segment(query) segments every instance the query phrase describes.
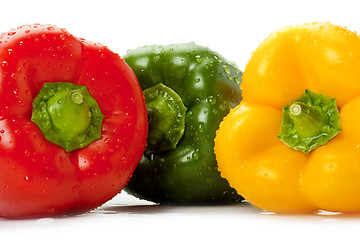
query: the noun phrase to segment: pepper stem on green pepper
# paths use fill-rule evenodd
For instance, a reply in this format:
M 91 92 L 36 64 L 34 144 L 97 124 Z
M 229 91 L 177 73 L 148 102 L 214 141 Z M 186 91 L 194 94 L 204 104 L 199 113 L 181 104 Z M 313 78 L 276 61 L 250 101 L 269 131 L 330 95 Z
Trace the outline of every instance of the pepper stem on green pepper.
M 177 143 L 179 142 L 184 133 L 185 127 L 185 118 L 187 109 L 184 105 L 179 95 L 170 88 L 161 83 L 144 90 L 144 94 L 148 113 L 149 124 L 148 141 L 148 145 L 144 154 L 148 155 L 169 150 L 176 148 Z
M 278 137 L 282 141 L 292 149 L 299 150 L 307 153 L 319 146 L 323 145 L 337 135 L 341 130 L 339 118 L 339 112 L 336 105 L 336 99 L 306 90 L 300 97 L 291 104 L 283 107 L 283 120 L 282 120 L 280 133 Z

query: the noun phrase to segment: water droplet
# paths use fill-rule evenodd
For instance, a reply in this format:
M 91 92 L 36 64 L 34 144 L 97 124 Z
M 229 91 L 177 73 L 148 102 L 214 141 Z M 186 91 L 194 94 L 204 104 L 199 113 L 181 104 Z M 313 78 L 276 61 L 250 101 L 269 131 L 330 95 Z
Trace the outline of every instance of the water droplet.
M 28 29 L 24 31 L 26 32 L 24 33 L 29 33 L 31 31 Z
M 208 96 L 208 100 L 211 105 L 215 105 L 216 103 L 216 98 L 214 96 L 210 96 L 209 98 Z
M 230 70 L 227 66 L 223 66 L 224 71 L 228 74 L 230 74 Z
M 196 61 L 199 63 L 201 63 L 203 60 L 200 55 L 197 55 L 196 57 Z
M 51 26 L 46 28 L 50 31 L 56 30 L 55 29 L 55 28 Z
M 30 157 L 30 151 L 29 150 L 25 150 L 24 153 L 24 155 L 28 157 L 29 155 Z
M 7 52 L 8 50 L 8 55 L 11 55 L 13 53 L 13 49 L 8 49 Z
M 1 66 L 3 67 L 7 67 L 8 66 L 8 62 L 6 61 L 2 61 Z
M 21 134 L 21 130 L 19 129 L 15 129 L 14 132 L 16 135 L 20 135 Z
M 204 124 L 205 126 L 204 122 L 200 122 L 198 127 L 198 131 L 201 133 L 205 132 L 204 131 Z
M 63 28 L 60 28 L 61 31 L 65 33 L 67 33 L 67 29 Z
M 195 81 L 195 83 L 198 83 L 202 80 L 200 78 L 196 78 Z
M 234 80 L 237 84 L 241 84 L 239 83 L 241 82 L 239 77 L 234 77 Z
M 199 158 L 199 149 L 197 149 L 192 153 L 192 157 L 194 160 L 198 160 Z
M 230 80 L 232 80 L 232 76 L 231 75 L 227 75 L 227 78 Z
M 15 32 L 9 32 L 8 35 L 11 36 L 15 35 L 17 33 Z
M 59 36 L 61 40 L 65 40 L 65 38 L 66 38 L 64 34 L 60 34 Z
M 28 182 L 29 181 L 31 180 L 29 176 L 25 175 L 24 178 L 24 180 Z

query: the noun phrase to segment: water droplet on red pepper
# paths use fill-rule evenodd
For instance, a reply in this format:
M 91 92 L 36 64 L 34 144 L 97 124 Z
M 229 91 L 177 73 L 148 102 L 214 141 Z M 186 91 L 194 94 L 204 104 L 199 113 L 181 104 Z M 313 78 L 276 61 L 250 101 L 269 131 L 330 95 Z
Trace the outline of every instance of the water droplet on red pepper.
M 60 28 L 61 31 L 65 33 L 67 33 L 67 29 L 63 28 Z
M 8 62 L 6 61 L 2 61 L 1 66 L 2 67 L 7 67 L 8 66 Z
M 16 32 L 9 32 L 8 35 L 11 36 L 16 34 Z
M 31 180 L 29 176 L 25 175 L 24 178 L 24 180 L 28 182 L 29 181 Z
M 65 35 L 62 34 L 59 36 L 61 40 L 65 40 L 66 36 L 65 38 Z
M 24 31 L 26 32 L 24 33 L 29 33 L 31 31 L 28 29 Z
M 56 30 L 55 29 L 55 28 L 51 26 L 46 28 L 50 31 Z
M 25 150 L 24 152 L 25 156 L 30 156 L 30 151 L 29 150 Z

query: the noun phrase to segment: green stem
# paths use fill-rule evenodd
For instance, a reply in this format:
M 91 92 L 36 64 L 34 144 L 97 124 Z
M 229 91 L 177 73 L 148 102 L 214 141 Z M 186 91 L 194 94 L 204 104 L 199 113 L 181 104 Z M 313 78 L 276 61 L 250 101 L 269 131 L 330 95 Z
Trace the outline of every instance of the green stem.
M 339 112 L 336 105 L 336 99 L 306 90 L 303 95 L 302 95 L 290 105 L 283 107 L 283 119 L 281 125 L 280 133 L 278 137 L 282 141 L 292 149 L 299 150 L 307 153 L 321 145 L 325 144 L 339 133 L 341 130 L 339 118 Z
M 64 82 L 56 82 L 54 83 L 45 83 L 39 93 L 34 100 L 33 104 L 32 121 L 37 124 L 47 140 L 62 147 L 67 151 L 71 151 L 88 145 L 101 137 L 101 131 L 102 121 L 104 117 L 101 112 L 99 107 L 88 91 L 85 86 Z
M 145 101 L 148 111 L 149 127 L 148 140 L 148 145 L 144 154 L 148 155 L 169 150 L 174 149 L 184 133 L 185 127 L 185 117 L 187 109 L 184 105 L 179 95 L 170 88 L 161 83 L 157 85 L 144 90 Z
M 323 131 L 324 126 L 328 123 L 328 119 L 326 115 L 321 108 L 307 105 L 301 102 L 295 102 L 290 105 L 289 110 L 289 115 L 292 120 L 297 131 L 300 136 L 305 137 L 310 137 L 318 135 Z

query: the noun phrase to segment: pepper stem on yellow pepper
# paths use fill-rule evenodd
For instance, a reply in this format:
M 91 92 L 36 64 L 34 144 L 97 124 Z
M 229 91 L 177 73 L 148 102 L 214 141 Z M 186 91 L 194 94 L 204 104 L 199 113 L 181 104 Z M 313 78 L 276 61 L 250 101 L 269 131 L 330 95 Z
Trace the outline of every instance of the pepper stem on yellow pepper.
M 292 149 L 299 150 L 307 153 L 316 148 L 326 143 L 338 134 L 341 130 L 339 118 L 339 112 L 336 105 L 336 99 L 334 98 L 328 97 L 318 93 L 315 93 L 309 90 L 305 90 L 303 94 L 291 104 L 283 107 L 283 119 L 281 125 L 280 133 L 278 137 L 282 141 Z

